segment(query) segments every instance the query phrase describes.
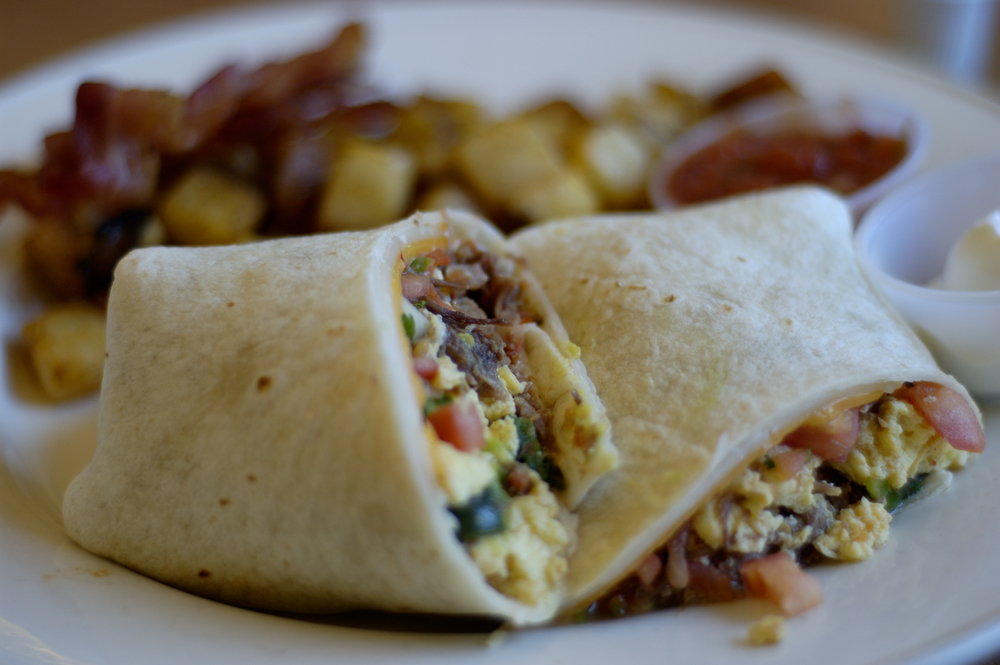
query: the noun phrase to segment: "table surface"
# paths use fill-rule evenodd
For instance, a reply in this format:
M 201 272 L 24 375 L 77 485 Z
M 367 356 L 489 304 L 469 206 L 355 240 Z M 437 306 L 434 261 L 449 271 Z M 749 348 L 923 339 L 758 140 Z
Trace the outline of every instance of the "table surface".
M 0 80 L 56 56 L 127 31 L 182 17 L 229 7 L 262 4 L 262 0 L 92 0 L 82 3 L 71 0 L 3 0 L 0 4 Z M 900 9 L 899 0 L 843 0 L 833 3 L 822 0 L 707 0 L 712 4 L 810 22 L 875 42 L 891 45 L 896 41 L 895 28 Z M 1000 67 L 996 67 L 993 83 L 999 80 Z

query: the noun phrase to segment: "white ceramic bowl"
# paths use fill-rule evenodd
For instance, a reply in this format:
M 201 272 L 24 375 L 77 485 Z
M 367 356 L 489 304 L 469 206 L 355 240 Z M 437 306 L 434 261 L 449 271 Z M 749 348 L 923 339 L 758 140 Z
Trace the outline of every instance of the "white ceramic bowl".
M 877 135 L 885 135 L 904 139 L 908 148 L 905 158 L 880 178 L 846 197 L 856 221 L 872 203 L 916 173 L 923 161 L 929 142 L 929 129 L 922 117 L 912 109 L 894 101 L 870 98 L 840 98 L 825 100 L 805 100 L 791 95 L 782 95 L 749 103 L 704 121 L 666 148 L 661 158 L 651 170 L 647 185 L 649 198 L 657 209 L 674 209 L 680 205 L 670 197 L 666 185 L 671 174 L 690 156 L 736 130 L 762 135 L 772 134 L 790 130 L 816 131 L 831 134 L 842 133 L 858 128 Z
M 1000 155 L 992 155 L 959 164 L 915 178 L 873 206 L 863 218 L 855 237 L 855 245 L 862 265 L 929 347 L 945 371 L 951 373 L 978 397 L 992 401 L 1000 399 L 1000 291 L 959 292 L 930 288 L 925 285 L 941 273 L 949 250 L 965 231 L 993 210 L 1000 208 Z

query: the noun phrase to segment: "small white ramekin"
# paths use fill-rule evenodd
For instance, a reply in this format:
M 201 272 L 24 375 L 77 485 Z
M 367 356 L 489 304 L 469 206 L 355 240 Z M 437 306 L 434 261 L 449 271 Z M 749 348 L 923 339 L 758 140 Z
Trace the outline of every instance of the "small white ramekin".
M 992 211 L 1000 208 L 1000 155 L 989 155 L 920 176 L 897 189 L 872 207 L 864 216 L 855 234 L 855 246 L 864 269 L 927 344 L 945 371 L 951 373 L 978 397 L 992 401 L 1000 399 L 1000 291 L 949 291 L 925 286 L 942 272 L 948 252 L 965 231 Z

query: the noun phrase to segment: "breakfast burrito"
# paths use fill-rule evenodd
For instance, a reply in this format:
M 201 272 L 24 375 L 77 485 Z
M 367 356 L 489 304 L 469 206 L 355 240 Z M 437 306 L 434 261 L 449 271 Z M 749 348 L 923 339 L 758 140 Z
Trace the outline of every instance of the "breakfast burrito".
M 87 549 L 172 586 L 235 605 L 291 612 L 328 612 L 354 608 L 495 616 L 517 625 L 547 620 L 556 611 L 575 538 L 574 506 L 601 475 L 618 463 L 602 405 L 553 309 L 520 259 L 509 255 L 503 237 L 490 225 L 467 214 L 434 212 L 373 231 L 275 240 L 237 246 L 139 249 L 126 256 L 116 269 L 108 310 L 107 352 L 95 457 L 65 492 L 64 521 L 70 536 Z
M 907 497 L 941 487 L 985 445 L 980 415 L 964 388 L 938 368 L 920 341 L 870 286 L 852 254 L 850 213 L 840 200 L 818 189 L 805 188 L 743 198 L 667 214 L 642 214 L 552 222 L 518 233 L 511 243 L 527 260 L 576 344 L 607 410 L 622 463 L 593 488 L 577 509 L 579 544 L 571 558 L 565 610 L 583 619 L 625 615 L 668 606 L 735 599 L 750 594 L 776 600 L 787 615 L 819 603 L 823 590 L 800 566 L 825 560 L 863 560 L 886 541 L 892 511 Z

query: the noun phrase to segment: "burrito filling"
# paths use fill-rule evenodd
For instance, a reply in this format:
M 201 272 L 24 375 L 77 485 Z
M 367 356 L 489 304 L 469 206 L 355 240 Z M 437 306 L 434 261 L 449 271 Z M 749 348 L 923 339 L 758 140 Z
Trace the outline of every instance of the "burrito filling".
M 802 425 L 754 462 L 721 492 L 702 506 L 664 545 L 642 561 L 633 573 L 577 616 L 581 620 L 617 617 L 680 605 L 727 601 L 755 594 L 776 601 L 787 614 L 794 614 L 822 601 L 820 586 L 799 568 L 830 560 L 863 561 L 887 541 L 892 514 L 906 499 L 946 488 L 951 482 L 951 471 L 964 468 L 972 452 L 981 452 L 984 438 L 973 409 L 956 392 L 934 383 L 911 383 L 858 408 L 845 409 L 827 423 Z
M 532 605 L 550 596 L 564 579 L 568 556 L 574 543 L 575 523 L 563 500 L 569 484 L 587 472 L 572 457 L 582 451 L 601 458 L 606 433 L 594 407 L 581 397 L 582 387 L 574 384 L 569 363 L 540 329 L 540 318 L 527 301 L 522 264 L 512 258 L 493 255 L 469 240 L 411 258 L 402 272 L 402 324 L 411 344 L 415 373 L 420 377 L 426 397 L 424 409 L 431 436 L 433 465 L 456 525 L 456 534 L 492 586 L 507 596 Z M 560 376 L 540 382 L 542 373 L 554 373 Z

